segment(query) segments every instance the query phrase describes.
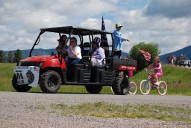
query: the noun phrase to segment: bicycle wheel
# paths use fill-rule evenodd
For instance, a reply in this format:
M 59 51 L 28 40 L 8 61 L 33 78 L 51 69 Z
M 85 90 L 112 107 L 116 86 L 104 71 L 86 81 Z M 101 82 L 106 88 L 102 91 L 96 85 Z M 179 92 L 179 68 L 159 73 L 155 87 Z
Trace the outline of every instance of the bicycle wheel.
M 140 90 L 141 94 L 146 95 L 150 93 L 151 88 L 150 81 L 148 80 L 142 80 L 140 84 Z
M 165 95 L 167 92 L 167 85 L 165 81 L 160 81 L 158 86 L 157 89 L 159 94 L 161 95 Z
M 134 82 L 130 82 L 129 84 L 128 91 L 129 89 L 129 94 L 134 95 L 137 93 L 137 84 Z

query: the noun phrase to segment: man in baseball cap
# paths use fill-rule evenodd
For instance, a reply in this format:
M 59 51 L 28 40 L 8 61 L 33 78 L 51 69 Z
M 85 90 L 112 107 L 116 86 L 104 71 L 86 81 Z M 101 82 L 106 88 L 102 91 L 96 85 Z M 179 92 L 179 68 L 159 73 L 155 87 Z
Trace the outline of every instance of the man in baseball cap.
M 113 37 L 114 41 L 113 47 L 114 51 L 113 52 L 113 56 L 118 56 L 120 59 L 121 53 L 122 42 L 126 41 L 130 41 L 130 40 L 123 38 L 121 32 L 120 31 L 123 26 L 121 24 L 117 24 L 115 25 L 116 29 L 113 33 Z
M 67 38 L 67 36 L 65 35 L 63 35 L 56 41 L 61 42 L 65 42 Z
M 64 59 L 67 54 L 67 51 L 66 51 L 68 47 L 66 44 L 67 40 L 67 36 L 65 35 L 64 35 L 60 36 L 60 37 L 57 41 L 59 42 L 57 48 L 56 46 L 56 51 L 61 55 L 62 55 Z
M 116 24 L 116 28 L 123 27 L 121 24 Z

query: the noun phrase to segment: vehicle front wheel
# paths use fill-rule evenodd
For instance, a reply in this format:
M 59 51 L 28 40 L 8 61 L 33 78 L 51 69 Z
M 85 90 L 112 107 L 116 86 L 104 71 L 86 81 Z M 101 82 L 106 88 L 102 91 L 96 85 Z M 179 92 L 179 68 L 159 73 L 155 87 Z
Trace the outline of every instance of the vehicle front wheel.
M 62 83 L 61 77 L 59 73 L 58 72 L 49 70 L 49 71 L 44 72 L 41 76 L 40 81 L 40 87 L 43 92 L 48 93 L 55 93 L 59 90 L 60 86 Z
M 12 85 L 14 89 L 18 92 L 25 92 L 29 91 L 32 87 L 31 87 L 26 84 L 22 85 L 18 85 L 17 82 L 16 75 L 14 75 L 12 81 Z
M 89 85 L 85 86 L 85 87 L 88 93 L 95 94 L 101 93 L 99 92 L 102 90 L 102 86 L 90 85 Z

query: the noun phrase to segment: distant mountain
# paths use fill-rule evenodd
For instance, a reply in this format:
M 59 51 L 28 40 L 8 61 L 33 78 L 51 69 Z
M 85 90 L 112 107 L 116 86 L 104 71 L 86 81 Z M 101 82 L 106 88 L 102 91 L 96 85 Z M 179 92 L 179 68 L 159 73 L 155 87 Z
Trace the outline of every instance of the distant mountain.
M 191 46 L 188 46 L 186 47 L 173 52 L 165 54 L 160 56 L 161 61 L 165 64 L 167 64 L 168 63 L 166 58 L 169 56 L 175 56 L 183 54 L 184 55 L 190 59 L 191 59 Z
M 57 53 L 55 49 L 54 48 L 52 49 L 44 49 L 38 48 L 40 49 L 34 49 L 32 53 L 33 56 L 42 56 L 40 55 L 45 56 L 50 56 L 48 55 L 56 54 Z M 22 52 L 22 58 L 27 58 L 29 56 L 30 50 L 31 49 L 27 49 L 25 50 L 21 50 Z M 6 59 L 9 51 L 4 51 L 5 56 L 4 61 L 4 62 L 8 62 L 7 61 Z M 16 50 L 12 50 L 13 54 L 17 51 Z
M 57 53 L 55 49 L 54 48 L 52 49 L 44 49 L 38 48 L 40 49 L 34 49 L 32 53 L 33 56 L 39 56 L 43 55 L 41 56 L 47 55 L 48 56 L 54 54 L 56 54 Z M 29 56 L 30 50 L 31 49 L 26 49 L 28 50 L 22 50 L 23 56 L 23 58 L 25 58 Z
M 32 53 L 32 56 L 48 56 L 53 54 L 57 54 L 57 52 L 54 48 L 52 49 L 44 49 L 38 48 L 40 49 L 34 49 Z M 27 50 L 22 50 L 22 56 L 23 58 L 27 58 L 29 56 L 30 50 L 31 49 L 25 49 Z M 123 57 L 127 57 L 128 55 L 128 53 L 124 52 L 123 51 L 121 56 Z M 8 51 L 3 52 L 7 55 L 9 51 Z M 11 51 L 14 53 L 15 53 L 16 50 Z
M 167 57 L 170 56 L 175 56 L 180 55 L 182 54 L 186 56 L 190 59 L 191 59 L 191 46 L 188 46 L 186 47 L 173 52 L 165 54 L 160 56 L 160 58 L 162 62 L 162 63 L 166 64 L 168 63 L 167 61 Z M 33 56 L 40 56 L 40 55 L 44 56 L 44 55 L 48 56 L 53 54 L 57 54 L 56 50 L 54 48 L 50 49 L 44 49 L 38 48 L 40 49 L 34 49 L 32 53 Z M 22 50 L 22 52 L 23 58 L 27 58 L 29 56 L 30 50 L 31 49 L 25 49 L 27 50 Z M 128 55 L 128 53 L 122 52 L 122 57 L 127 57 Z M 6 51 L 4 52 L 6 56 L 7 56 L 7 55 L 9 51 Z M 13 51 L 13 52 L 14 53 L 16 50 Z

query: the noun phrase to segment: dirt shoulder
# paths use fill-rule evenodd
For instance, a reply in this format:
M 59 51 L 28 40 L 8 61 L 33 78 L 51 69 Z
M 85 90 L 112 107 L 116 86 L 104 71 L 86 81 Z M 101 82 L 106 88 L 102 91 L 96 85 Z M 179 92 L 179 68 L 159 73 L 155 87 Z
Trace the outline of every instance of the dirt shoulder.
M 101 95 L 79 94 L 54 94 L 32 93 L 28 93 L 6 92 L 0 92 L 0 122 L 1 128 L 45 128 L 43 127 L 50 128 L 91 128 L 89 127 L 96 128 L 102 127 L 105 128 L 116 128 L 137 127 L 148 128 L 170 127 L 174 128 L 175 127 L 180 127 L 184 128 L 191 127 L 191 124 L 180 122 L 167 122 L 158 120 L 148 119 L 142 119 L 120 118 L 101 118 L 85 116 L 75 116 L 77 115 L 67 116 L 59 115 L 50 111 L 45 111 L 42 109 L 30 109 L 31 106 L 35 106 L 42 105 L 44 106 L 52 104 L 62 104 L 73 105 L 90 102 L 104 102 L 121 105 L 124 104 L 130 104 L 134 105 L 139 104 L 149 104 L 167 106 L 172 106 L 184 108 L 191 108 L 191 97 L 179 96 L 127 96 L 105 95 Z

